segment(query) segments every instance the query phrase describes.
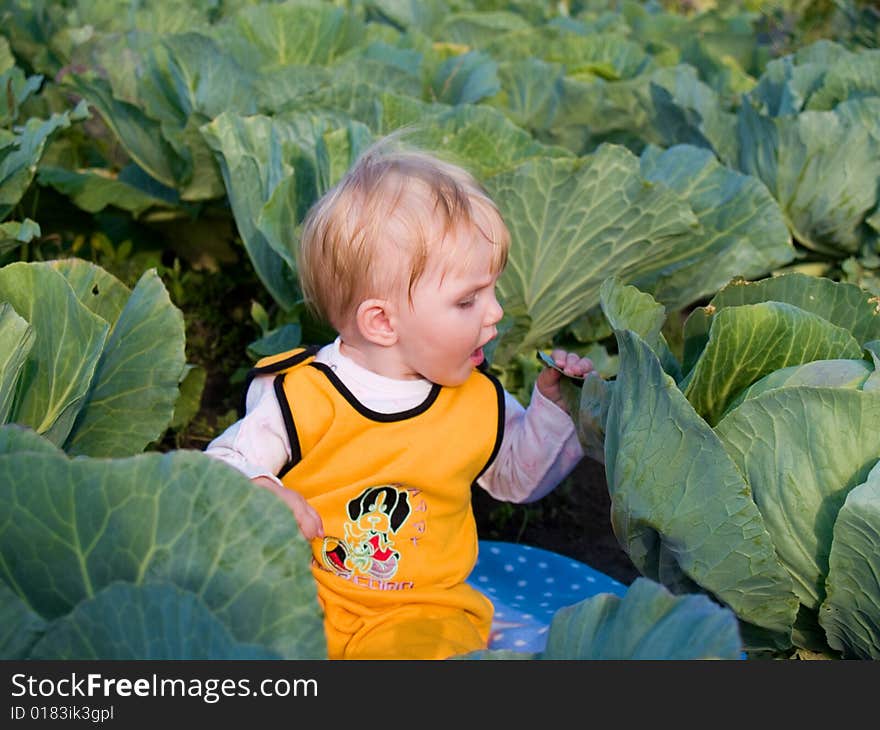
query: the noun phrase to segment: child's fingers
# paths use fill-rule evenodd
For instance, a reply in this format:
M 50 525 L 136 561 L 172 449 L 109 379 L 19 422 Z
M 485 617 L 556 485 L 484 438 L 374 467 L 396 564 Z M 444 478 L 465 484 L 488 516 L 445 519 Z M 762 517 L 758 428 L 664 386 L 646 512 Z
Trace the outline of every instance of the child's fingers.
M 289 491 L 283 496 L 294 515 L 296 521 L 302 533 L 307 540 L 311 540 L 317 537 L 322 538 L 324 537 L 322 520 L 316 510 L 300 495 L 294 492 Z
M 574 364 L 573 369 L 574 373 L 579 375 L 584 376 L 595 370 L 593 362 L 588 358 L 578 358 L 576 363 Z
M 308 540 L 324 537 L 322 522 L 316 511 L 308 505 L 304 503 L 306 509 L 294 510 L 294 514 L 297 522 L 304 537 Z
M 583 376 L 594 370 L 594 365 L 589 358 L 583 358 L 575 353 L 570 353 L 563 350 L 553 350 L 551 355 L 558 366 L 562 368 L 568 375 Z
M 309 540 L 324 537 L 322 520 L 316 510 L 297 492 L 287 489 L 264 476 L 259 476 L 252 479 L 256 484 L 269 490 L 282 499 L 292 512 L 302 534 Z
M 317 512 L 307 505 L 308 509 L 304 510 L 298 514 L 294 509 L 294 515 L 299 528 L 306 540 L 313 540 L 317 537 L 324 537 L 324 526 Z
M 546 367 L 538 374 L 538 387 L 544 392 L 548 389 L 552 388 L 557 385 L 563 375 L 558 371 L 550 367 Z

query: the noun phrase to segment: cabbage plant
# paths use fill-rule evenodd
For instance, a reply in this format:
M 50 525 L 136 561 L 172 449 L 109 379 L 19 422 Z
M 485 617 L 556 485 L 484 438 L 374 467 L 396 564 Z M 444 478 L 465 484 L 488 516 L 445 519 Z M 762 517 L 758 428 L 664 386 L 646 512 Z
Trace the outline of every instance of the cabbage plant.
M 28 76 L 15 62 L 7 40 L 0 36 L 0 87 L 5 91 L 4 102 L 0 107 L 0 255 L 40 236 L 39 224 L 28 218 L 21 220 L 8 220 L 32 183 L 39 163 L 49 142 L 63 130 L 88 116 L 84 101 L 72 109 L 52 114 L 47 118 L 32 116 L 22 121 L 22 106 L 37 93 L 43 84 L 43 76 L 37 74 Z
M 534 653 L 505 650 L 488 650 L 462 655 L 456 658 L 483 659 L 591 660 L 662 660 L 739 659 L 742 655 L 742 643 L 735 615 L 702 595 L 677 596 L 655 581 L 643 577 L 635 579 L 622 597 L 607 593 L 599 594 L 558 610 L 551 620 L 544 650 Z
M 880 49 L 850 49 L 829 40 L 821 40 L 766 64 L 755 86 L 747 92 L 734 112 L 726 112 L 711 90 L 705 89 L 698 105 L 680 93 L 670 95 L 658 87 L 657 94 L 667 98 L 657 107 L 658 123 L 664 121 L 672 139 L 711 147 L 725 164 L 762 180 L 781 207 L 793 238 L 815 258 L 830 261 L 851 257 L 866 269 L 880 268 L 880 80 Z
M 604 454 L 615 535 L 640 571 L 677 593 L 703 591 L 738 614 L 745 644 L 752 652 L 814 652 L 833 657 L 880 658 L 880 564 L 876 547 L 880 532 L 880 511 L 877 506 L 880 447 L 880 377 L 877 373 L 878 300 L 854 285 L 790 273 L 754 283 L 735 281 L 720 291 L 708 306 L 694 310 L 684 326 L 685 350 L 683 367 L 672 357 L 661 333 L 663 308 L 646 295 L 611 278 L 603 285 L 602 306 L 613 326 L 619 350 L 619 373 L 615 381 L 584 386 L 580 428 L 604 434 Z
M 732 276 L 758 277 L 789 263 L 795 255 L 781 210 L 758 180 L 719 164 L 709 152 L 684 145 L 661 151 L 646 142 L 672 147 L 674 133 L 699 116 L 701 130 L 682 141 L 702 143 L 732 130 L 711 89 L 698 79 L 698 69 L 713 69 L 707 79 L 739 64 L 751 65 L 754 47 L 746 16 L 736 20 L 707 17 L 692 22 L 664 13 L 619 12 L 602 17 L 557 17 L 552 9 L 537 14 L 429 6 L 419 9 L 388 3 L 349 8 L 306 2 L 226 7 L 207 14 L 200 5 L 184 28 L 157 11 L 94 17 L 82 9 L 68 17 L 74 29 L 66 45 L 53 25 L 52 48 L 71 67 L 61 86 L 85 98 L 126 154 L 111 169 L 67 168 L 60 157 L 42 166 L 38 178 L 92 213 L 112 204 L 139 216 L 195 215 L 212 201 L 228 200 L 239 233 L 259 278 L 285 314 L 301 304 L 292 253 L 304 213 L 372 140 L 406 128 L 406 141 L 448 156 L 468 167 L 498 200 L 514 233 L 514 256 L 500 288 L 513 325 L 502 336 L 496 364 L 506 366 L 517 352 L 544 345 L 597 302 L 598 285 L 609 272 L 651 291 L 671 309 L 712 294 Z M 635 137 L 640 158 L 624 147 L 597 143 Z M 15 16 L 20 53 L 31 22 Z M 659 38 L 688 38 L 687 49 Z M 733 32 L 732 44 L 717 34 Z
M 3 659 L 326 659 L 323 618 L 310 570 L 311 550 L 286 506 L 265 490 L 257 489 L 236 470 L 199 452 L 150 453 L 122 459 L 71 458 L 31 430 L 11 424 L 0 428 L 0 652 Z M 656 581 L 638 579 L 622 598 L 604 593 L 558 611 L 551 622 L 546 649 L 538 654 L 484 651 L 460 658 L 583 659 L 733 659 L 741 657 L 742 645 L 735 616 L 702 596 L 674 596 Z
M 311 550 L 287 507 L 266 490 L 257 489 L 238 471 L 199 452 L 148 453 L 121 459 L 71 458 L 42 437 L 21 426 L 0 426 L 0 656 L 7 659 L 314 659 L 327 657 L 322 618 L 310 566 Z
M 793 260 L 794 250 L 780 209 L 760 181 L 722 166 L 707 150 L 683 144 L 664 150 L 649 145 L 639 157 L 619 145 L 602 145 L 594 154 L 576 159 L 535 158 L 485 181 L 511 228 L 512 242 L 508 265 L 498 284 L 500 300 L 515 323 L 513 329 L 500 337 L 499 351 L 504 359 L 514 350 L 543 345 L 587 311 L 598 307 L 600 285 L 611 274 L 648 290 L 672 310 L 683 307 L 717 291 L 733 276 L 759 277 Z
M 125 456 L 139 453 L 163 434 L 172 421 L 180 393 L 179 384 L 190 370 L 186 365 L 183 315 L 173 304 L 155 269 L 144 272 L 133 291 L 100 267 L 78 258 L 38 263 L 14 263 L 0 269 L 0 422 L 26 425 L 71 454 L 98 456 Z

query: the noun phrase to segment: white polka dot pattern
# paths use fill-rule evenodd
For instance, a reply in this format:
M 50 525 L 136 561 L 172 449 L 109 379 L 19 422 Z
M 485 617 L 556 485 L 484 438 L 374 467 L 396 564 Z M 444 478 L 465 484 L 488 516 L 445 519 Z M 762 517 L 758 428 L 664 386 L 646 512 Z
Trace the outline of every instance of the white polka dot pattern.
M 585 564 L 547 550 L 518 544 L 483 540 L 479 544 L 479 559 L 467 583 L 488 596 L 495 608 L 492 630 L 489 643 L 489 649 L 512 649 L 518 651 L 535 652 L 544 650 L 550 622 L 559 608 L 577 603 L 598 593 L 611 593 L 622 596 L 626 591 L 626 586 Z

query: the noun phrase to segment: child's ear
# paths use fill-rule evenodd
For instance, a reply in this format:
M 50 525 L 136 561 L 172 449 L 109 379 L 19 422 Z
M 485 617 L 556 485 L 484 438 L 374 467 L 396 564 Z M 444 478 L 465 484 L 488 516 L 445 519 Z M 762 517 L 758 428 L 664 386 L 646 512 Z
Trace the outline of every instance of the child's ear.
M 391 304 L 388 300 L 369 299 L 362 302 L 359 306 L 356 313 L 357 326 L 361 336 L 370 342 L 382 346 L 390 346 L 397 343 L 397 335 L 391 321 Z

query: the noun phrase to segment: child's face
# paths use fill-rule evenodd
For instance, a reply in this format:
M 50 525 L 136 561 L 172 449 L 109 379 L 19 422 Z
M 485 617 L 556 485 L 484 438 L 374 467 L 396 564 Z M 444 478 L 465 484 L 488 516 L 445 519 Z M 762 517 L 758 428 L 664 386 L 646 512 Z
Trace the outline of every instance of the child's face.
M 399 306 L 396 327 L 399 351 L 407 374 L 413 377 L 422 377 L 444 386 L 456 386 L 465 382 L 474 368 L 484 360 L 482 347 L 497 335 L 496 325 L 502 317 L 503 311 L 495 296 L 495 285 L 499 274 L 492 271 L 492 245 L 474 229 L 461 229 L 449 235 L 472 237 L 470 241 L 452 241 L 457 244 L 453 250 L 470 250 L 466 266 L 442 266 L 442 262 L 431 262 L 413 289 L 411 305 L 404 294 Z

